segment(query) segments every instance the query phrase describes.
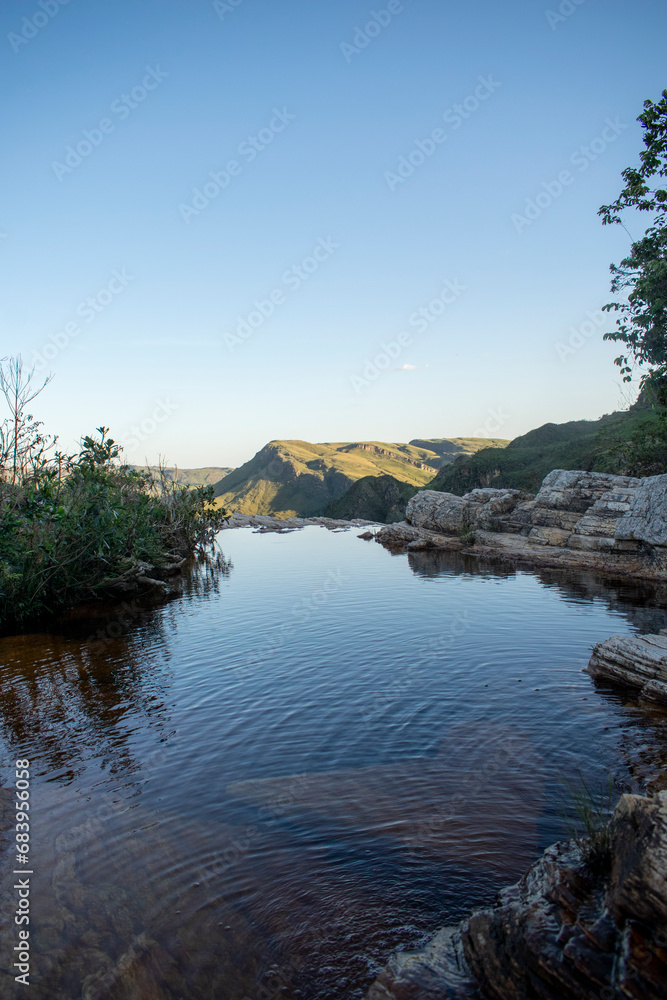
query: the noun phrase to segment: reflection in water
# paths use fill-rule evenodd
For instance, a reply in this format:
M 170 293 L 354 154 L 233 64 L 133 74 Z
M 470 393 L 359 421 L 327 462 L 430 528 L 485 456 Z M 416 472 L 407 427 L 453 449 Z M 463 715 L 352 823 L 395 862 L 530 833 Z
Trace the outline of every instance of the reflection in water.
M 71 780 L 84 766 L 87 748 L 93 748 L 111 774 L 129 774 L 140 769 L 143 763 L 134 760 L 126 743 L 140 715 L 159 741 L 165 739 L 169 722 L 165 701 L 171 683 L 170 652 L 166 639 L 170 620 L 163 607 L 150 600 L 133 597 L 117 604 L 90 604 L 73 610 L 63 620 L 60 633 L 38 633 L 0 637 L 0 700 L 2 704 L 0 732 L 9 746 L 36 746 L 49 769 L 58 773 L 58 780 Z M 231 567 L 219 551 L 201 553 L 182 585 L 185 596 L 203 598 L 219 592 L 220 578 L 229 575 Z
M 0 680 L 1 715 L 0 730 L 8 745 L 18 747 L 35 746 L 48 769 L 58 774 L 58 780 L 71 780 L 84 769 L 88 749 L 92 746 L 112 773 L 128 773 L 140 768 L 127 747 L 129 728 L 137 714 L 141 713 L 160 739 L 165 733 L 164 696 L 169 687 L 168 650 L 162 656 L 146 652 L 143 646 L 125 638 L 108 638 L 102 643 L 97 639 L 89 644 L 66 636 L 32 634 L 18 637 L 0 639 L 0 657 L 4 666 Z M 149 629 L 156 647 L 160 647 L 160 628 Z
M 567 599 L 579 602 L 601 600 L 609 610 L 620 611 L 629 622 L 641 633 L 658 632 L 667 626 L 667 587 L 656 583 L 634 581 L 630 584 L 606 579 L 600 575 L 588 570 L 576 574 L 562 570 L 536 567 L 531 574 L 542 582 L 545 587 L 554 589 Z M 415 575 L 425 578 L 443 576 L 460 577 L 462 573 L 472 576 L 494 577 L 499 579 L 516 577 L 522 572 L 508 562 L 498 559 L 484 559 L 446 550 L 419 550 L 408 553 L 409 566 Z
M 227 559 L 219 548 L 216 546 L 212 548 L 205 548 L 199 551 L 193 559 L 194 564 L 189 572 L 185 577 L 183 583 L 183 593 L 191 598 L 195 596 L 200 598 L 209 597 L 215 594 L 219 594 L 221 582 L 229 576 L 233 567 L 231 560 Z
M 311 530 L 279 538 L 236 531 L 223 535 L 236 563 L 206 562 L 193 569 L 178 600 L 159 607 L 134 604 L 76 612 L 55 632 L 0 638 L 0 740 L 5 761 L 27 756 L 33 763 L 31 848 L 34 852 L 32 996 L 42 1000 L 195 1000 L 293 997 L 311 1000 L 360 999 L 388 953 L 490 901 L 499 888 L 516 880 L 537 853 L 563 833 L 561 775 L 580 772 L 595 785 L 611 770 L 618 788 L 645 788 L 667 760 L 666 716 L 641 712 L 616 691 L 597 689 L 582 671 L 591 643 L 615 632 L 663 627 L 662 594 L 544 570 L 534 575 L 452 553 L 419 552 L 398 559 L 353 537 Z M 1 936 L 0 967 L 10 969 L 13 927 Z M 12 873 L 0 885 L 2 915 L 12 913 Z M 0 970 L 0 996 L 11 978 Z M 332 573 L 339 584 L 325 591 Z

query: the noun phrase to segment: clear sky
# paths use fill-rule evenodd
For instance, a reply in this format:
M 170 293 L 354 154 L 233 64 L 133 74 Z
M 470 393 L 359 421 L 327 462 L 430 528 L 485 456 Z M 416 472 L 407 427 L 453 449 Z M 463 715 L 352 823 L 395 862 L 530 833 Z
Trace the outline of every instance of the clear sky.
M 645 98 L 658 99 L 666 83 L 667 6 L 660 0 L 472 0 L 465 4 L 432 0 L 113 0 L 5 0 L 0 9 L 0 43 L 4 112 L 4 193 L 0 224 L 3 283 L 0 322 L 0 354 L 22 354 L 56 376 L 34 408 L 67 447 L 103 422 L 136 462 L 162 455 L 181 466 L 241 464 L 272 437 L 327 441 L 480 435 L 512 437 L 544 422 L 597 417 L 623 404 L 613 345 L 603 344 L 599 307 L 609 299 L 609 263 L 621 259 L 630 241 L 621 227 L 602 227 L 596 209 L 619 193 L 621 169 L 637 162 L 642 136 L 636 120 Z

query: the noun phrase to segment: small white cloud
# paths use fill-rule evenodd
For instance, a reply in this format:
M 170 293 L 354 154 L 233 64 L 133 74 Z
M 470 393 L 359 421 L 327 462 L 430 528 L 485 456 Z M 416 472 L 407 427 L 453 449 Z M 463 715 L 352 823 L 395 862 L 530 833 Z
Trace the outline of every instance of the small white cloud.
M 407 363 L 394 370 L 403 371 L 409 371 L 416 370 L 418 366 L 410 364 Z

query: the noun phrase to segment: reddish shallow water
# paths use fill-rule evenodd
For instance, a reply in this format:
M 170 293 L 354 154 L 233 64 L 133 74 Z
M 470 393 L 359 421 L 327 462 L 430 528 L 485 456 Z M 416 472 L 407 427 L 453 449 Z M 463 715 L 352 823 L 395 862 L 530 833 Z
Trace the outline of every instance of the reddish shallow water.
M 665 717 L 647 715 L 613 691 L 598 689 L 583 671 L 593 643 L 612 634 L 664 628 L 667 617 L 653 591 L 606 585 L 594 579 L 516 572 L 450 554 L 395 556 L 350 534 L 311 529 L 283 536 L 225 532 L 221 540 L 234 568 L 217 580 L 193 577 L 182 597 L 159 609 L 113 608 L 106 617 L 79 614 L 51 631 L 0 639 L 0 739 L 3 761 L 30 758 L 32 775 L 31 996 L 52 1000 L 125 1000 L 298 997 L 313 1000 L 361 997 L 392 949 L 410 946 L 441 924 L 457 919 L 518 877 L 545 846 L 565 833 L 563 775 L 602 788 L 612 772 L 617 790 L 641 788 L 658 773 L 667 755 Z M 0 996 L 15 996 L 11 975 L 13 875 L 2 882 Z M 14 770 L 5 764 L 1 777 L 7 786 Z

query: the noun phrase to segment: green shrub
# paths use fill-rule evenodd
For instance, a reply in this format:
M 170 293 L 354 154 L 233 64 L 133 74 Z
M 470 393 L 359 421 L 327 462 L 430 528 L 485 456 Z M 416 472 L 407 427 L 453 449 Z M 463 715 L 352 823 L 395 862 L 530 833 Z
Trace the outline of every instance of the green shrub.
M 458 533 L 459 540 L 466 546 L 471 546 L 475 544 L 476 536 L 474 529 L 469 525 L 465 525 Z
M 228 516 L 214 505 L 213 487 L 199 487 L 189 490 L 179 486 L 164 475 L 133 471 L 119 463 L 120 448 L 107 435 L 107 428 L 99 428 L 99 439 L 84 437 L 81 452 L 75 456 L 56 455 L 53 461 L 43 462 L 19 483 L 0 478 L 0 621 L 16 622 L 127 586 L 139 576 L 154 578 L 199 548 L 209 544 Z

